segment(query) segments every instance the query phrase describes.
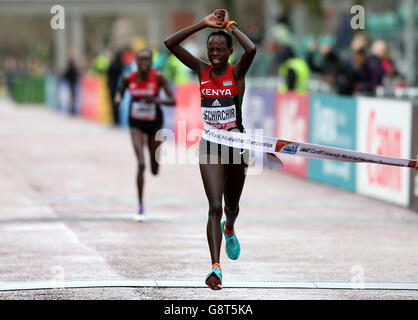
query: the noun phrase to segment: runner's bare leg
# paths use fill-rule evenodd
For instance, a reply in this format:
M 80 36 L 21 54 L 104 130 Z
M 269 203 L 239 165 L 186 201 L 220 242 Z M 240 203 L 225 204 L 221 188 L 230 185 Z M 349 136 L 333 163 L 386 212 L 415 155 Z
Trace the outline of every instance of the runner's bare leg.
M 143 206 L 143 198 L 144 176 L 145 167 L 144 152 L 144 144 L 145 134 L 139 130 L 135 128 L 131 128 L 130 130 L 132 142 L 137 159 L 137 175 L 136 180 L 139 206 Z

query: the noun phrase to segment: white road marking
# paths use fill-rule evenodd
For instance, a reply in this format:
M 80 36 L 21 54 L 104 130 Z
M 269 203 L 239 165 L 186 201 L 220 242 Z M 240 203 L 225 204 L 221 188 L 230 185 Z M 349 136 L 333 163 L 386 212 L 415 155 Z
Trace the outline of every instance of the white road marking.
M 0 291 L 31 290 L 58 289 L 75 288 L 112 287 L 144 287 L 167 288 L 207 288 L 203 280 L 152 280 L 141 279 L 137 280 L 89 280 L 59 281 L 9 282 L 4 282 L 0 283 Z M 287 289 L 340 289 L 363 290 L 418 290 L 418 283 L 386 282 L 378 282 L 362 283 L 361 287 L 349 282 L 342 282 L 292 281 L 223 281 L 222 288 L 243 288 L 276 289 L 286 288 Z

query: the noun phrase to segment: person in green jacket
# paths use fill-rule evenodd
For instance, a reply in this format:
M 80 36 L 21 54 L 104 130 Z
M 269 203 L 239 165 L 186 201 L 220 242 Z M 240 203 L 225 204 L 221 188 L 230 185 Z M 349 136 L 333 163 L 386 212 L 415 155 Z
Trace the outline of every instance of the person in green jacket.
M 175 55 L 171 54 L 167 58 L 163 73 L 166 78 L 171 82 L 172 82 L 176 85 L 181 85 L 190 83 L 191 79 L 191 75 L 187 69 Z
M 283 78 L 284 80 L 283 84 L 279 86 L 279 91 L 282 92 L 293 91 L 299 93 L 304 94 L 308 93 L 308 83 L 310 74 L 310 70 L 308 64 L 302 59 L 294 55 L 293 50 L 289 47 L 282 49 L 286 52 L 282 55 L 283 59 L 278 71 L 279 77 Z

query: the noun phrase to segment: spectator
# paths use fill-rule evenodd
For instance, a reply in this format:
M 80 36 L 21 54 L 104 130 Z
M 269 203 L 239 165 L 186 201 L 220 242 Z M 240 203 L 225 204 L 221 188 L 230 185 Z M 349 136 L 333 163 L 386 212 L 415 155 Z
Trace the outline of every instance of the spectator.
M 367 34 L 363 33 L 359 33 L 355 35 L 351 44 L 351 56 L 348 61 L 342 63 L 342 68 L 343 72 L 342 77 L 346 79 L 342 82 L 345 94 L 349 95 L 359 93 L 369 95 L 374 95 L 377 87 L 382 84 L 384 72 L 381 62 L 378 58 L 373 55 L 368 56 L 367 52 L 370 44 L 370 40 Z
M 357 92 L 361 92 L 366 93 L 369 88 L 367 85 L 370 78 L 370 74 L 368 69 L 366 48 L 360 47 L 362 48 L 357 48 L 352 51 L 352 56 L 350 62 L 350 72 L 352 76 L 353 82 L 354 82 L 353 93 Z
M 383 79 L 385 74 L 385 71 L 383 67 L 382 62 L 380 58 L 372 54 L 368 59 L 367 61 L 368 69 L 370 73 L 369 76 L 369 80 L 367 83 L 363 84 L 359 84 L 359 89 L 360 91 L 364 91 L 370 93 L 374 95 L 377 87 L 381 85 L 383 83 Z
M 303 59 L 296 57 L 292 49 L 286 45 L 282 45 L 279 51 L 278 58 L 280 66 L 279 69 L 279 76 L 284 79 L 284 83 L 279 87 L 280 92 L 293 91 L 300 93 L 308 93 L 308 82 L 310 74 L 309 68 L 307 64 Z
M 77 113 L 76 108 L 76 88 L 79 80 L 80 74 L 77 65 L 74 53 L 71 52 L 69 56 L 69 61 L 66 69 L 63 75 L 63 78 L 68 82 L 70 89 L 70 100 L 71 98 L 70 107 L 70 114 L 74 116 Z
M 336 49 L 328 45 L 321 46 L 320 59 L 320 63 L 315 63 L 314 56 L 316 52 L 316 46 L 312 47 L 307 56 L 307 62 L 311 70 L 312 71 L 319 74 L 321 80 L 325 82 L 331 86 L 338 94 L 345 95 L 351 95 L 353 92 L 353 83 L 352 76 L 347 68 L 343 63 Z
M 16 58 L 12 56 L 7 56 L 4 61 L 4 69 L 6 81 L 7 88 L 10 95 L 14 94 L 13 93 L 13 79 L 16 74 L 18 74 L 18 62 Z
M 368 50 L 368 49 L 370 46 L 370 38 L 367 33 L 363 32 L 358 32 L 354 36 L 350 46 L 352 52 L 362 49 Z
M 119 80 L 122 74 L 123 69 L 122 58 L 122 51 L 118 50 L 114 56 L 112 61 L 107 72 L 108 82 L 108 86 L 111 99 L 112 103 L 112 107 L 113 121 L 114 126 L 119 126 L 119 111 L 117 106 L 114 102 L 117 89 L 118 88 Z
M 382 67 L 384 71 L 384 76 L 382 81 L 382 85 L 387 89 L 391 91 L 398 87 L 405 87 L 406 83 L 399 73 L 396 69 L 385 41 L 381 40 L 376 40 L 373 44 L 371 50 L 374 56 L 380 59 Z
M 361 48 L 353 52 L 353 58 L 352 62 L 355 85 L 354 89 L 356 93 L 361 93 L 369 95 L 374 95 L 377 87 L 382 84 L 384 74 L 384 70 L 381 62 L 379 58 L 373 55 L 372 54 L 369 58 L 365 48 Z
M 258 76 L 273 77 L 277 76 L 277 71 L 279 67 L 277 58 L 278 46 L 276 42 L 268 39 L 263 42 L 263 48 L 258 52 L 256 56 L 253 64 L 249 71 L 249 75 L 254 76 Z

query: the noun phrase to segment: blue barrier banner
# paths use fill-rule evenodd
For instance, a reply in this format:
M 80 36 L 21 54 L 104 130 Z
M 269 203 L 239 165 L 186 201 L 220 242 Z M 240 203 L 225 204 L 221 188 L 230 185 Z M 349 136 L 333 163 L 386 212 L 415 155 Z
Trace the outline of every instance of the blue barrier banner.
M 58 94 L 57 101 L 58 109 L 63 112 L 69 112 L 70 108 L 71 100 L 71 94 L 70 87 L 67 81 L 63 80 L 60 80 L 58 84 Z
M 57 87 L 58 87 L 56 77 L 50 74 L 45 77 L 45 103 L 47 107 L 51 109 L 55 109 L 59 106 L 57 106 L 57 101 L 58 97 L 57 92 L 58 92 Z
M 242 109 L 243 107 L 243 123 L 245 128 L 253 130 L 256 129 L 262 129 L 264 136 L 274 136 L 274 120 L 275 98 L 275 90 L 271 89 L 252 87 L 250 84 L 246 89 Z
M 129 108 L 132 97 L 129 91 L 130 90 L 125 90 L 122 101 L 120 104 L 119 109 L 119 117 L 120 125 L 125 128 L 129 128 Z
M 74 88 L 74 92 L 72 92 L 70 85 L 66 80 L 61 79 L 56 85 L 58 90 L 56 100 L 57 98 L 57 106 L 58 110 L 64 113 L 70 113 L 74 107 L 75 114 L 80 114 L 80 110 L 81 106 L 80 104 L 81 94 L 80 83 L 77 83 Z
M 275 101 L 275 90 L 270 88 L 260 88 L 252 86 L 250 81 L 247 85 L 242 106 L 242 115 L 244 128 L 248 131 L 249 129 L 253 134 L 257 130 L 263 130 L 256 132 L 260 135 L 269 136 L 274 136 L 274 123 Z M 268 165 L 267 155 L 263 154 L 263 164 Z
M 357 106 L 355 98 L 317 94 L 312 94 L 310 102 L 310 139 L 311 143 L 347 149 L 356 150 L 356 122 Z M 356 189 L 356 168 L 354 163 L 310 159 L 308 166 L 308 177 L 312 180 L 329 184 L 338 187 L 347 189 L 353 191 Z

